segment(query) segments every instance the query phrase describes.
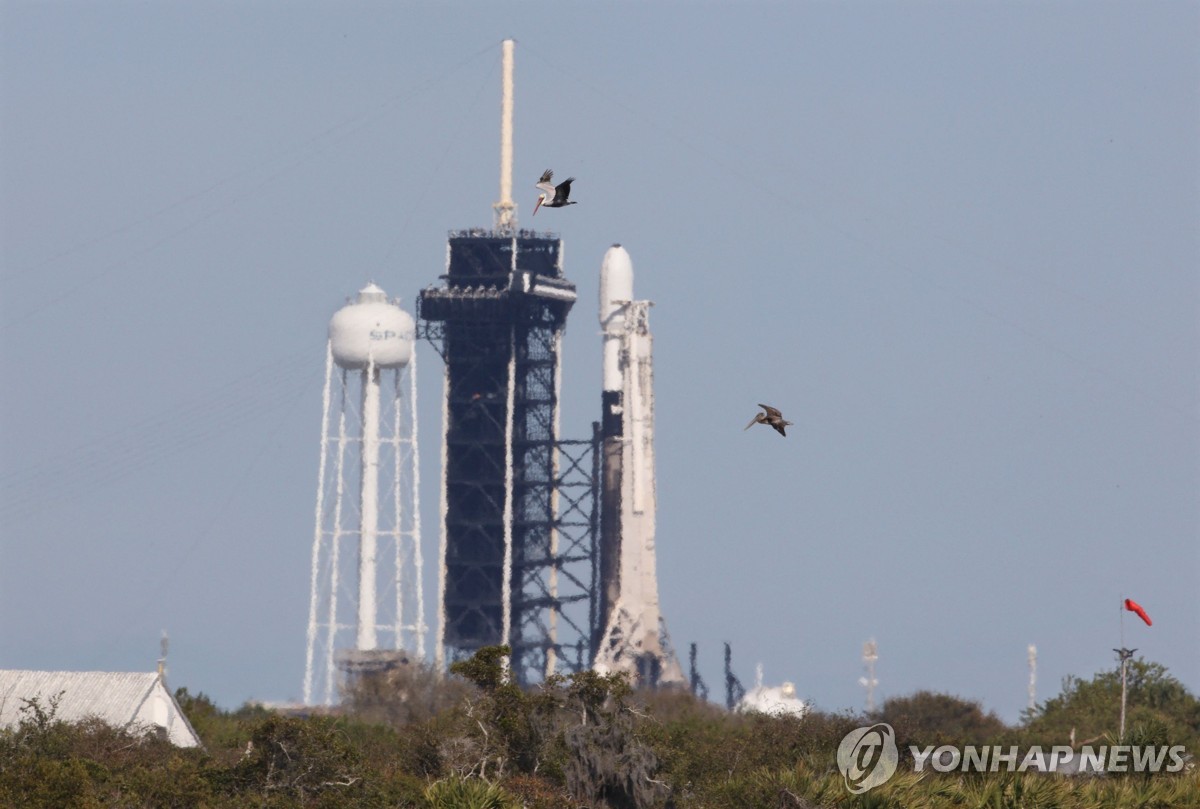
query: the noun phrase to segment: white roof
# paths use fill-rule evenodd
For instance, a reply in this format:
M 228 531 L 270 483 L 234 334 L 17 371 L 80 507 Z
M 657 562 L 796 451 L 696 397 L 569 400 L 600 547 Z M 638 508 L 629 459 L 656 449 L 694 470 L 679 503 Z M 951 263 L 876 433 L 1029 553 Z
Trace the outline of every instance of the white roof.
M 156 672 L 58 672 L 15 670 L 0 670 L 0 727 L 15 727 L 20 723 L 24 701 L 37 697 L 43 709 L 49 709 L 51 700 L 61 694 L 54 719 L 75 722 L 88 717 L 96 717 L 114 727 L 125 728 L 138 725 L 161 729 L 172 743 L 181 747 L 200 746 L 199 738 Z

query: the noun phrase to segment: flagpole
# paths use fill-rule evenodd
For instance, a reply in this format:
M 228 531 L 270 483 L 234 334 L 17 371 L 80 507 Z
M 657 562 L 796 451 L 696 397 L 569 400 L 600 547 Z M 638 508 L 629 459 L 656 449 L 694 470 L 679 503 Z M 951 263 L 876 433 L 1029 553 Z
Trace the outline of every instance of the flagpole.
M 1137 650 L 1124 647 L 1124 611 L 1132 611 L 1137 613 L 1144 623 L 1148 626 L 1152 625 L 1152 621 L 1140 604 L 1127 598 L 1122 598 L 1120 610 L 1120 620 L 1121 648 L 1113 650 L 1119 654 L 1121 665 L 1121 699 L 1119 741 L 1123 741 L 1125 728 L 1127 693 L 1127 675 L 1128 661 Z
M 1127 662 L 1131 653 L 1125 648 L 1124 627 L 1125 600 L 1122 596 L 1119 608 L 1120 638 L 1120 647 L 1119 654 L 1121 666 L 1121 700 L 1118 744 L 1123 743 L 1125 728 L 1127 691 Z
M 1120 720 L 1119 737 L 1118 742 L 1123 743 L 1125 728 L 1126 706 L 1126 680 L 1127 662 L 1128 658 L 1122 655 L 1121 666 L 1121 705 Z

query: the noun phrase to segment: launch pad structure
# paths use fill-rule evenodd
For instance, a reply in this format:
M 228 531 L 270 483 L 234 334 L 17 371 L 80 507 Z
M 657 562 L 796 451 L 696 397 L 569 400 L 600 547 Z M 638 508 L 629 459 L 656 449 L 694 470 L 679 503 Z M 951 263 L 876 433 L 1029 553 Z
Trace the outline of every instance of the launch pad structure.
M 590 666 L 598 615 L 596 536 L 599 528 L 596 440 L 560 441 L 561 342 L 566 318 L 577 298 L 575 286 L 563 275 L 563 241 L 556 235 L 517 228 L 516 205 L 512 199 L 513 40 L 503 42 L 500 144 L 500 199 L 494 206 L 494 228 L 452 231 L 448 237 L 445 286 L 425 288 L 417 298 L 418 336 L 430 342 L 444 361 L 441 526 L 439 549 L 439 621 L 434 660 L 439 671 L 450 661 L 467 657 L 483 646 L 502 644 L 511 647 L 510 671 L 518 683 L 529 685 L 562 670 L 579 671 Z
M 593 422 L 590 438 L 560 439 L 563 333 L 578 292 L 563 270 L 563 241 L 556 233 L 519 228 L 512 190 L 513 40 L 503 42 L 500 186 L 492 227 L 449 232 L 444 275 L 416 297 L 416 322 L 372 283 L 333 317 L 330 327 L 313 553 L 304 701 L 331 704 L 336 689 L 424 658 L 415 390 L 414 339 L 427 340 L 443 360 L 438 616 L 433 666 L 438 672 L 488 646 L 509 646 L 508 675 L 521 687 L 584 670 L 626 675 L 639 687 L 688 686 L 661 616 L 657 586 L 653 355 L 648 300 L 634 299 L 632 259 L 619 243 L 608 248 L 600 267 L 600 315 L 604 361 L 601 420 Z M 397 561 L 386 572 L 379 569 L 381 539 L 392 543 Z M 380 615 L 380 589 L 395 599 L 394 618 Z M 394 395 L 382 396 L 381 371 L 395 371 Z M 399 371 L 406 368 L 411 387 L 403 415 Z M 354 539 L 358 555 L 354 573 L 342 545 Z M 394 465 L 393 486 L 381 489 L 380 472 Z M 411 484 L 411 498 L 401 501 L 401 480 Z M 354 625 L 339 617 L 350 607 L 358 617 Z M 357 486 L 347 475 L 356 466 L 360 472 Z M 353 643 L 338 636 L 357 629 Z
M 601 265 L 599 321 L 602 329 L 604 351 L 601 436 L 601 514 L 599 544 L 600 574 L 600 624 L 595 635 L 593 669 L 603 673 L 625 673 L 640 685 L 655 688 L 668 685 L 683 686 L 686 682 L 662 618 L 658 594 L 656 552 L 657 508 L 654 428 L 653 343 L 649 322 L 650 301 L 633 299 L 633 266 L 628 252 L 618 243 L 607 250 Z
M 444 286 L 426 287 L 417 297 L 417 335 L 431 343 L 444 361 L 439 618 L 434 664 L 439 668 L 491 644 L 510 646 L 510 675 L 523 686 L 558 673 L 594 669 L 632 674 L 642 686 L 685 683 L 659 612 L 655 567 L 652 363 L 647 301 L 632 301 L 632 266 L 624 249 L 614 244 L 601 266 L 601 308 L 605 357 L 604 415 L 587 440 L 559 439 L 563 332 L 578 293 L 563 271 L 563 242 L 556 234 L 517 228 L 516 204 L 511 199 L 513 41 L 504 41 L 500 189 L 492 227 L 449 232 Z
M 561 341 L 566 318 L 576 298 L 575 286 L 562 275 L 562 243 L 555 235 L 505 229 L 460 231 L 450 233 L 446 286 L 426 288 L 418 298 L 419 334 L 436 347 L 445 364 L 443 405 L 441 589 L 441 632 L 437 643 L 436 662 L 468 656 L 482 646 L 504 644 L 512 648 L 511 670 L 523 685 L 554 673 L 559 664 L 571 671 L 588 667 L 596 614 L 594 526 L 596 519 L 593 442 L 558 442 Z

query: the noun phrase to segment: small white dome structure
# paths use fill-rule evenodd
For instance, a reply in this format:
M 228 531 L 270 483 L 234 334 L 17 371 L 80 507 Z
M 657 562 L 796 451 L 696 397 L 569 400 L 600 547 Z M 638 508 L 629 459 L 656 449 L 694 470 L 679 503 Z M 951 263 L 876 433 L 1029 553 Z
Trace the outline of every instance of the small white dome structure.
M 762 664 L 758 665 L 755 687 L 747 692 L 736 708 L 739 713 L 756 712 L 771 715 L 789 715 L 799 717 L 807 713 L 808 705 L 798 697 L 794 684 L 786 681 L 779 686 L 763 686 Z
M 387 299 L 386 293 L 374 283 L 370 283 L 359 292 L 357 299 L 338 310 L 332 317 L 329 327 L 329 338 L 335 362 L 342 368 L 365 368 L 370 361 L 378 368 L 399 368 L 408 364 L 412 356 L 415 337 L 415 322 L 411 315 Z

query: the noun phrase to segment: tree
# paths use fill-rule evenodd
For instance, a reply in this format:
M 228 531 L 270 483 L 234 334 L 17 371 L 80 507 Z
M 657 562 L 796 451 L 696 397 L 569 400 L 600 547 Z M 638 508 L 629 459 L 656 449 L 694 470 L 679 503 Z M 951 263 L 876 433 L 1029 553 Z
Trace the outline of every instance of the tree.
M 560 739 L 566 753 L 563 770 L 568 791 L 578 799 L 599 807 L 618 809 L 640 809 L 661 805 L 670 794 L 670 787 L 658 777 L 659 759 L 651 747 L 638 736 L 638 726 L 642 716 L 625 703 L 632 692 L 629 682 L 620 674 L 603 675 L 585 670 L 551 685 L 561 685 L 561 709 L 555 712 L 555 738 Z
M 322 793 L 343 791 L 362 780 L 358 751 L 349 741 L 346 734 L 337 721 L 326 717 L 298 718 L 271 714 L 255 727 L 241 761 L 233 768 L 230 779 L 239 791 L 258 791 L 264 796 L 282 795 L 301 802 Z
M 638 737 L 637 730 L 642 715 L 631 710 L 625 701 L 632 692 L 628 681 L 621 675 L 602 675 L 586 670 L 567 676 L 551 676 L 536 690 L 524 692 L 508 676 L 503 664 L 509 652 L 508 646 L 481 648 L 470 660 L 453 663 L 451 671 L 471 681 L 483 692 L 480 699 L 468 707 L 468 715 L 476 721 L 483 755 L 477 774 L 503 775 L 507 769 L 526 774 L 539 773 L 563 782 L 570 795 L 599 809 L 646 809 L 662 805 L 670 793 L 669 787 L 656 776 L 659 762 L 652 748 Z
M 1005 732 L 1008 727 L 992 712 L 985 713 L 979 702 L 969 701 L 952 695 L 921 690 L 909 696 L 888 698 L 871 719 L 886 722 L 894 727 L 901 739 L 908 738 L 927 743 L 983 744 Z
M 1128 662 L 1127 681 L 1127 744 L 1134 735 L 1145 744 L 1184 744 L 1193 750 L 1200 740 L 1200 701 L 1161 665 L 1139 658 Z M 1074 731 L 1077 744 L 1091 739 L 1107 737 L 1115 741 L 1119 725 L 1121 678 L 1118 669 L 1098 672 L 1088 681 L 1070 675 L 1064 678 L 1061 693 L 1024 715 L 1026 734 L 1039 743 L 1066 744 Z
M 505 663 L 512 651 L 509 646 L 481 647 L 470 659 L 453 663 L 450 668 L 451 673 L 461 676 L 480 689 L 482 696 L 478 701 L 468 701 L 467 715 L 479 729 L 480 758 L 466 774 L 478 774 L 485 777 L 490 773 L 499 776 L 511 769 L 521 772 L 533 772 L 538 768 L 540 741 L 532 717 L 534 710 L 533 700 L 508 675 Z
M 443 677 L 429 663 L 413 662 L 385 671 L 363 673 L 356 677 L 344 694 L 342 704 L 346 711 L 364 720 L 384 723 L 397 727 L 424 722 L 458 707 L 471 693 L 471 687 L 459 677 Z

